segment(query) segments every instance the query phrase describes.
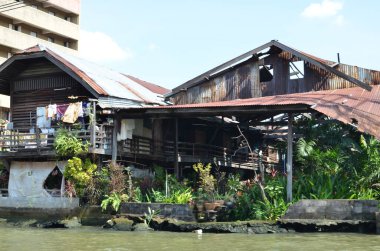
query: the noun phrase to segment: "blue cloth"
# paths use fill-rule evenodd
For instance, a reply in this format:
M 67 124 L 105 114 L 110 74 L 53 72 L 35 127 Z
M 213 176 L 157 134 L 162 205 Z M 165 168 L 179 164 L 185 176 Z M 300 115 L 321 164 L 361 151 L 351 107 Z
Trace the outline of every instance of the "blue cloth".
M 37 119 L 36 123 L 38 128 L 50 128 L 51 126 L 51 118 L 47 118 L 46 115 L 46 107 L 37 107 L 36 113 L 37 115 Z

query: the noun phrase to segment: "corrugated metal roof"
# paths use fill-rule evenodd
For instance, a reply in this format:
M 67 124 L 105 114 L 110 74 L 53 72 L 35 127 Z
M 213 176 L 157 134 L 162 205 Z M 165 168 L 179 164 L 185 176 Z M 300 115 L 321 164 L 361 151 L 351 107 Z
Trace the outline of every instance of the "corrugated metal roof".
M 165 107 L 154 107 L 151 109 L 179 109 L 216 108 L 241 107 L 250 106 L 255 107 L 266 106 L 293 105 L 297 104 L 310 106 L 310 108 L 347 124 L 351 124 L 357 127 L 360 131 L 371 134 L 380 140 L 380 85 L 375 85 L 370 92 L 358 87 L 344 89 L 323 91 L 290 94 L 246 99 L 216 102 L 192 104 L 167 106 Z
M 130 75 L 125 75 L 129 78 L 143 86 L 155 93 L 157 93 L 163 95 L 170 92 L 170 89 L 167 89 L 161 86 L 148 82 L 132 76 Z
M 123 74 L 87 61 L 72 55 L 67 54 L 61 51 L 47 47 L 43 45 L 36 45 L 17 54 L 31 54 L 39 52 L 45 52 L 73 71 L 73 72 L 90 86 L 94 91 L 100 95 L 113 97 L 135 101 L 144 104 L 156 104 L 165 105 L 162 93 L 165 88 L 149 83 L 128 75 Z

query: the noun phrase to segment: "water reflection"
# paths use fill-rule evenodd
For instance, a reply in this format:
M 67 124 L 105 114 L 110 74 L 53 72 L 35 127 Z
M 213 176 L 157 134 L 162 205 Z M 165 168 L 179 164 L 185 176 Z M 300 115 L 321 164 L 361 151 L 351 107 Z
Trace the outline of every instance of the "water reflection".
M 157 232 L 125 232 L 107 231 L 96 228 L 90 228 L 84 227 L 76 230 L 68 230 L 60 229 L 54 230 L 6 228 L 0 228 L 0 250 L 18 251 L 23 250 L 47 250 L 59 251 L 80 250 L 87 251 L 91 250 L 120 251 L 131 250 L 135 251 L 146 250 L 152 251 L 157 250 L 168 250 L 189 251 L 200 250 L 209 251 L 216 250 L 221 251 L 226 250 L 230 251 L 239 250 L 309 250 L 380 250 L 380 236 L 374 235 L 352 234 L 333 234 L 329 233 L 307 234 L 289 234 L 257 235 L 235 234 L 211 234 L 181 233 Z

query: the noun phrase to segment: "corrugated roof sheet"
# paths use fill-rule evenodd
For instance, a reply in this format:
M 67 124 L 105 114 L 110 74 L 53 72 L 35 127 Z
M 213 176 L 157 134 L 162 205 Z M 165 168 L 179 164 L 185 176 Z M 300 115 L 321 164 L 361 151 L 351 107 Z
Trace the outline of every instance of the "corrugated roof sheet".
M 380 140 L 380 86 L 376 84 L 370 92 L 358 87 L 343 89 L 324 91 L 301 93 L 246 99 L 195 104 L 177 105 L 162 107 L 155 107 L 151 109 L 174 109 L 207 108 L 240 107 L 247 106 L 270 106 L 302 104 L 310 106 L 310 108 L 347 124 L 355 125 L 360 131 L 371 134 Z
M 17 54 L 31 54 L 39 52 L 45 52 L 69 68 L 79 77 L 84 81 L 89 84 L 93 90 L 100 95 L 108 96 L 136 101 L 145 104 L 157 104 L 164 105 L 165 103 L 162 95 L 165 89 L 165 88 L 149 83 L 128 75 L 123 74 L 87 61 L 83 59 L 65 53 L 42 45 L 36 45 Z
M 143 86 L 155 93 L 157 93 L 163 95 L 170 92 L 171 90 L 155 84 L 145 81 L 130 75 L 125 75 L 129 78 Z

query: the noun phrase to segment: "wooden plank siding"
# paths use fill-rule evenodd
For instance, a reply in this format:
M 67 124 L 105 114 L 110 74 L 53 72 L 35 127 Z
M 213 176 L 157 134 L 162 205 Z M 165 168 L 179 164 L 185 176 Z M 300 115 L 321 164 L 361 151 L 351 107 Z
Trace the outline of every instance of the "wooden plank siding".
M 83 86 L 55 66 L 53 68 L 50 62 L 46 61 L 46 63 L 40 63 L 35 65 L 31 65 L 29 68 L 22 72 L 10 81 L 11 85 L 11 112 L 13 127 L 27 129 L 36 124 L 36 108 L 46 106 L 50 104 L 62 104 L 71 102 L 68 98 L 70 96 L 88 96 L 89 94 Z
M 186 91 L 180 92 L 173 97 L 174 104 L 201 103 L 211 102 L 254 97 L 261 97 L 261 89 L 259 81 L 259 65 L 257 61 L 251 61 L 247 64 L 228 71 L 205 82 L 200 85 L 190 88 Z
M 238 64 L 213 75 L 209 78 L 200 83 L 183 90 L 170 96 L 171 102 L 176 105 L 198 103 L 203 103 L 268 96 L 314 91 L 339 89 L 355 87 L 355 84 L 335 74 L 310 63 L 305 61 L 285 51 L 278 51 L 258 60 L 250 59 L 244 62 Z M 352 77 L 366 84 L 372 85 L 376 85 L 380 84 L 380 72 L 344 64 L 334 64 L 329 61 L 333 69 Z M 290 79 L 290 62 L 295 62 L 302 61 L 304 68 L 303 77 L 295 79 Z M 260 82 L 260 67 L 264 65 L 269 66 L 273 71 L 273 80 Z

